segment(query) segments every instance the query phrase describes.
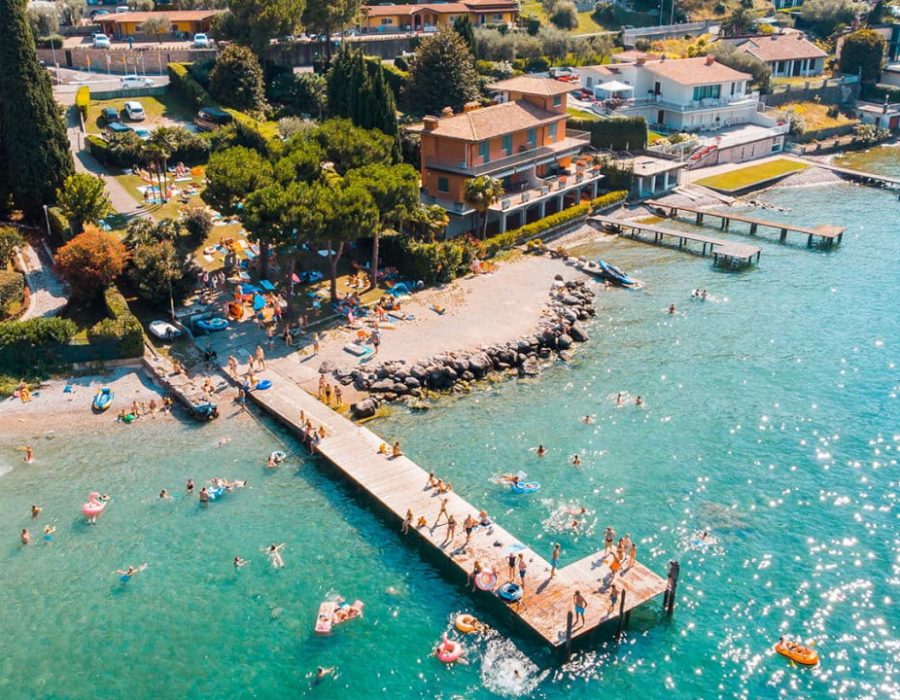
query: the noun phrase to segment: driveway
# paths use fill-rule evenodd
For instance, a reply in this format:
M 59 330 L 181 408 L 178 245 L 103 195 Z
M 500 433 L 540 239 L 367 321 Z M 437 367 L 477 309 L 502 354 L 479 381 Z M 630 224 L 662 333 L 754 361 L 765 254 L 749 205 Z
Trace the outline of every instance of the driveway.
M 58 279 L 52 269 L 52 264 L 49 254 L 39 246 L 36 250 L 30 243 L 26 243 L 19 251 L 18 255 L 20 268 L 25 270 L 26 279 L 30 292 L 30 299 L 28 308 L 19 320 L 23 321 L 33 318 L 48 316 L 54 316 L 61 311 L 68 301 L 67 289 L 64 283 Z

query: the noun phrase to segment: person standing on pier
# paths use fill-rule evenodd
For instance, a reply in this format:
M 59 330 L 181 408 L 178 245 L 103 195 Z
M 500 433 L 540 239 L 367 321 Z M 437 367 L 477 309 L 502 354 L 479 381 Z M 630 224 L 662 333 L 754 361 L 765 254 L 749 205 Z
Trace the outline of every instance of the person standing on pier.
M 508 581 L 513 581 L 515 576 L 516 562 L 516 557 L 515 553 L 510 553 L 507 558 L 508 570 Z
M 636 556 L 636 548 L 637 550 L 636 544 L 632 543 L 629 551 L 629 555 L 628 568 L 632 568 L 635 564 Z
M 557 566 L 560 554 L 560 543 L 555 543 L 553 549 L 551 559 L 551 570 L 550 574 L 551 578 L 555 576 Z
M 468 514 L 464 522 L 464 529 L 466 536 L 465 544 L 468 545 L 470 541 L 473 529 L 478 522 L 473 518 L 471 514 Z
M 615 539 L 615 534 L 612 528 L 608 526 L 605 531 L 605 549 L 607 553 L 611 551 L 613 546 L 613 543 Z
M 455 535 L 455 530 L 457 523 L 455 518 L 452 514 L 448 516 L 448 521 L 447 532 L 445 542 L 452 542 L 453 538 Z
M 585 623 L 585 617 L 584 617 L 588 603 L 586 599 L 582 595 L 579 590 L 574 593 L 574 602 L 575 620 L 576 624 L 580 621 L 583 626 Z
M 520 552 L 518 555 L 518 570 L 521 583 L 521 586 L 524 592 L 525 586 L 525 579 L 527 571 L 527 567 L 526 563 L 524 559 L 524 555 Z
M 443 498 L 441 501 L 440 509 L 434 523 L 433 528 L 436 528 L 439 522 L 442 515 L 449 518 L 446 508 L 449 500 L 448 498 Z
M 414 517 L 414 515 L 411 509 L 408 509 L 404 520 L 401 529 L 401 534 L 407 534 Z

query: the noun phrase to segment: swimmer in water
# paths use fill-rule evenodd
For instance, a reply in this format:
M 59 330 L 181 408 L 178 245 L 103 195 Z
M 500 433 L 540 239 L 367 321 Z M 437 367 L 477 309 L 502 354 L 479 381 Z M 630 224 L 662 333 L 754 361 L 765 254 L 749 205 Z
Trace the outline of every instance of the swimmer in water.
M 52 535 L 56 532 L 56 528 L 49 524 L 44 527 L 43 532 L 43 538 L 45 542 L 49 544 L 53 539 Z
M 540 444 L 536 450 L 536 454 L 538 457 L 542 457 L 546 455 L 546 450 L 542 444 Z
M 195 488 L 194 481 L 193 483 L 192 479 L 188 479 L 187 483 L 186 488 L 188 494 L 192 494 Z
M 645 404 L 641 396 L 639 396 L 641 395 L 637 396 L 635 402 L 636 406 L 641 407 Z
M 132 578 L 143 571 L 147 568 L 147 563 L 144 563 L 138 567 L 135 567 L 130 565 L 124 570 L 116 570 L 114 573 L 119 575 L 122 583 L 126 583 Z
M 582 462 L 579 456 L 580 455 L 575 454 L 572 459 L 572 464 L 577 467 L 581 466 Z
M 23 447 L 25 455 L 24 456 L 24 461 L 27 463 L 33 463 L 33 448 L 30 444 Z
M 20 540 L 22 545 L 26 546 L 30 544 L 31 538 L 30 534 L 28 529 L 23 529 L 20 536 Z
M 501 480 L 512 485 L 517 485 L 520 481 L 519 475 L 515 474 L 505 474 L 501 476 Z
M 235 556 L 233 560 L 233 566 L 236 571 L 249 563 L 249 561 L 245 560 L 238 556 Z
M 277 569 L 284 567 L 284 563 L 281 552 L 287 544 L 284 543 L 277 545 L 273 543 L 267 547 L 262 548 L 261 551 L 265 552 L 269 556 L 272 566 Z
M 582 418 L 582 422 L 586 425 L 593 423 L 593 419 L 590 415 L 586 415 Z
M 335 667 L 325 667 L 319 666 L 317 668 L 313 684 L 317 685 L 328 676 L 333 674 L 335 670 Z
M 35 505 L 31 505 L 31 516 L 33 520 L 39 517 L 42 511 L 42 507 Z
M 676 307 L 674 303 L 671 303 L 668 308 L 668 313 L 673 316 L 676 312 Z
M 621 406 L 623 403 L 623 393 L 618 391 L 615 401 L 616 406 Z
M 159 498 L 163 500 L 167 500 L 171 501 L 172 497 L 166 489 L 162 489 L 159 494 Z

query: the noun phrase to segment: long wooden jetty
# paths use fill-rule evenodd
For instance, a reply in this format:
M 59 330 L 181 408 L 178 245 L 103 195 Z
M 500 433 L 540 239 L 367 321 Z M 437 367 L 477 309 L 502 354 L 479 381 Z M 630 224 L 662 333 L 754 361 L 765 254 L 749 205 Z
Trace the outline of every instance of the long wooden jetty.
M 829 170 L 844 178 L 866 185 L 875 186 L 892 189 L 900 189 L 900 179 L 892 177 L 846 168 L 807 159 L 801 159 L 805 162 L 813 164 L 815 167 Z
M 822 225 L 814 227 L 807 227 L 761 219 L 720 210 L 711 210 L 685 205 L 678 205 L 652 200 L 646 202 L 647 206 L 653 207 L 672 218 L 677 218 L 680 211 L 694 214 L 695 222 L 698 226 L 703 224 L 705 217 L 720 219 L 720 229 L 728 232 L 732 221 L 749 224 L 749 235 L 755 235 L 759 228 L 770 228 L 780 231 L 780 241 L 784 242 L 790 232 L 807 236 L 807 245 L 811 246 L 816 238 L 828 246 L 841 242 L 845 227 L 830 225 Z
M 747 244 L 737 243 L 695 233 L 665 228 L 649 224 L 640 223 L 632 220 L 623 220 L 602 216 L 595 216 L 591 218 L 621 236 L 627 236 L 635 240 L 653 243 L 659 245 L 664 243 L 666 238 L 675 239 L 679 250 L 685 249 L 688 243 L 699 243 L 701 255 L 713 254 L 714 264 L 737 265 L 748 265 L 755 261 L 759 262 L 761 251 L 759 247 Z
M 471 572 L 475 561 L 496 573 L 498 586 L 508 581 L 506 555 L 511 551 L 523 553 L 527 566 L 524 596 L 521 602 L 505 605 L 495 591 L 475 591 L 478 596 L 498 609 L 505 609 L 514 627 L 518 622 L 552 647 L 568 650 L 573 640 L 583 637 L 608 621 L 616 621 L 620 632 L 633 609 L 666 592 L 667 611 L 671 613 L 677 581 L 678 563 L 670 564 L 670 578 L 665 580 L 638 562 L 614 575 L 602 550 L 558 570 L 551 579 L 549 562 L 495 522 L 488 528 L 477 527 L 466 546 L 463 522 L 468 514 L 477 519 L 480 509 L 455 492 L 440 495 L 426 485 L 430 475 L 407 456 L 392 457 L 378 452 L 384 441 L 372 431 L 349 420 L 310 395 L 292 379 L 294 359 L 290 356 L 268 361 L 265 370 L 255 376 L 272 380 L 271 389 L 250 392 L 251 400 L 297 435 L 303 436 L 303 419 L 325 428 L 325 436 L 314 449 L 399 526 L 410 509 L 414 516 L 408 535 L 447 563 L 457 579 L 465 580 Z M 589 601 L 583 625 L 573 625 L 573 598 L 577 590 Z M 435 527 L 444 497 L 448 499 L 447 510 L 457 521 L 456 533 L 449 540 L 446 517 Z M 612 583 L 621 591 L 614 605 L 609 597 Z M 425 516 L 427 527 L 415 528 L 418 517 Z M 522 494 L 523 506 L 530 496 Z

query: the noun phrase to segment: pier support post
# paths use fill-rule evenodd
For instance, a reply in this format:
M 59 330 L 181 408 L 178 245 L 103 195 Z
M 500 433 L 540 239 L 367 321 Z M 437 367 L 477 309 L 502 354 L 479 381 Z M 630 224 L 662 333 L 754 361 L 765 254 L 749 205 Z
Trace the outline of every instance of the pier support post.
M 567 614 L 566 634 L 565 655 L 565 659 L 567 662 L 571 655 L 572 635 L 573 625 L 574 619 L 573 612 L 570 610 Z
M 786 240 L 787 234 L 787 230 L 786 228 L 782 228 L 780 234 L 780 242 L 784 242 Z
M 807 247 L 811 247 L 813 243 L 813 236 L 811 233 L 808 237 Z
M 757 223 L 751 223 L 749 232 L 752 236 L 756 233 L 757 229 Z
M 616 638 L 619 639 L 623 633 L 625 622 L 626 622 L 624 609 L 626 600 L 627 591 L 623 588 L 621 592 L 621 597 L 620 601 L 617 625 Z
M 671 560 L 669 564 L 668 581 L 663 600 L 663 607 L 668 615 L 672 615 L 674 609 L 676 590 L 677 592 L 677 584 L 680 571 L 680 564 L 675 560 Z

